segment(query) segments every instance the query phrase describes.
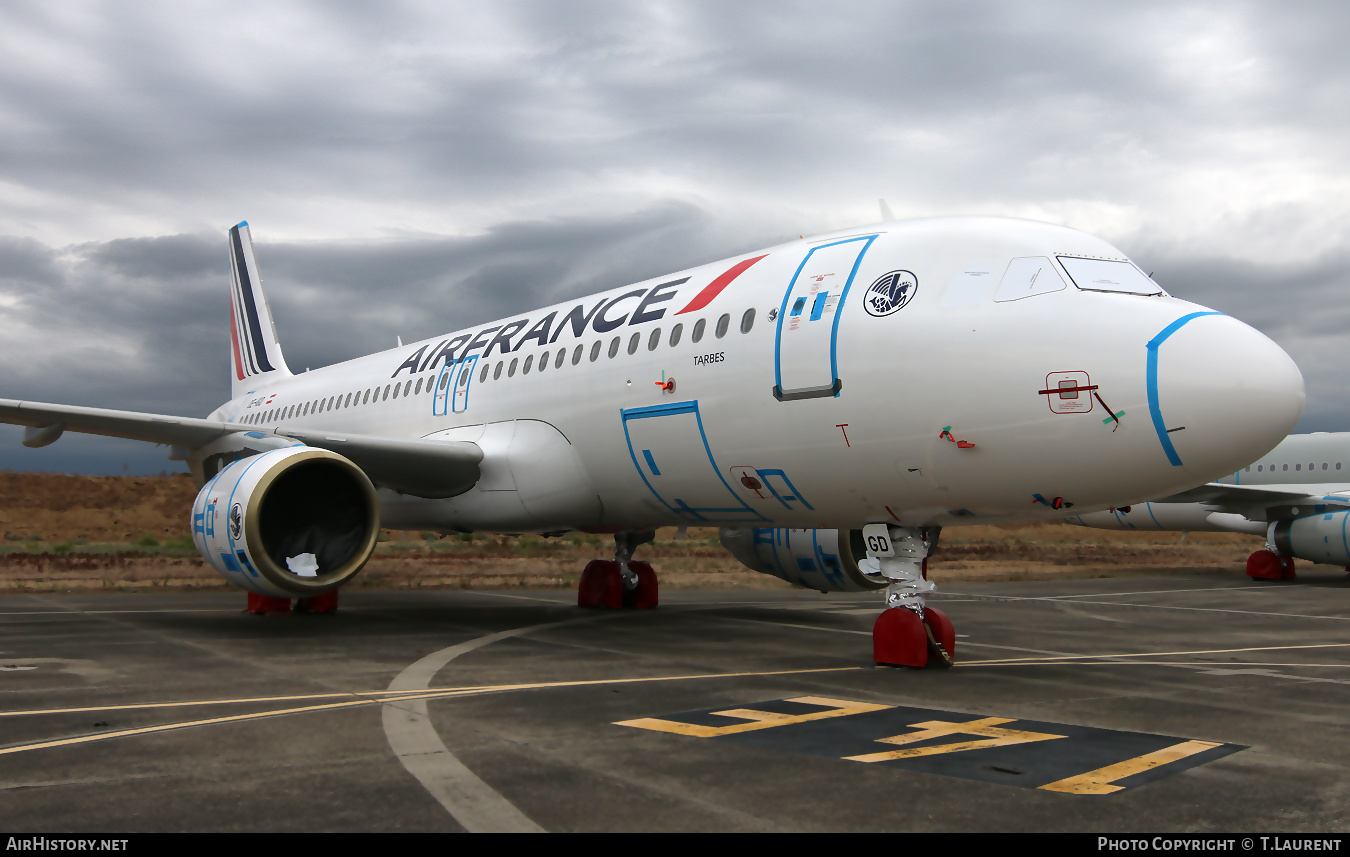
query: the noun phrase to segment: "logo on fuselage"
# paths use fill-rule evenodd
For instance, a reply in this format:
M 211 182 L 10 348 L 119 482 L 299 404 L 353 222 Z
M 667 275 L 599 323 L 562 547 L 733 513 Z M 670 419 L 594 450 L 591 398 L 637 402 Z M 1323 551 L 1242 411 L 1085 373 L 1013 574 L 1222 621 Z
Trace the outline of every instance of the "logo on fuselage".
M 236 540 L 240 538 L 242 527 L 242 510 L 240 504 L 236 503 L 232 505 L 229 514 L 229 525 L 231 537 Z
M 896 270 L 888 273 L 880 277 L 871 284 L 863 296 L 864 307 L 869 314 L 876 317 L 887 316 L 901 309 L 909 303 L 917 292 L 917 278 L 912 272 L 905 270 Z

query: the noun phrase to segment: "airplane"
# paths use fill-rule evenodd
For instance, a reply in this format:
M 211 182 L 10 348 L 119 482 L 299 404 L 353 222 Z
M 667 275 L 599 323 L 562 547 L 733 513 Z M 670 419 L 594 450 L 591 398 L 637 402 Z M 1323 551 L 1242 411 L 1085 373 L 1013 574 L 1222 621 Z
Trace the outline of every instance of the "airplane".
M 1291 435 L 1267 454 L 1248 465 L 1213 482 L 1157 500 L 1116 507 L 1109 510 L 1068 516 L 1066 522 L 1086 527 L 1154 531 L 1223 531 L 1265 536 L 1266 544 L 1247 558 L 1246 575 L 1257 580 L 1295 579 L 1295 557 L 1315 563 L 1342 565 L 1350 572 L 1350 447 L 1350 432 L 1318 433 Z
M 205 419 L 0 399 L 0 421 L 26 426 L 24 444 L 44 447 L 69 430 L 169 445 L 201 486 L 190 513 L 194 544 L 210 566 L 249 594 L 252 612 L 335 609 L 337 592 L 371 557 L 380 527 L 458 532 L 614 534 L 614 558 L 591 561 L 580 576 L 579 606 L 652 608 L 659 601 L 655 570 L 633 556 L 663 526 L 718 526 L 723 544 L 746 566 L 820 592 L 886 590 L 872 637 L 875 662 L 895 666 L 950 665 L 956 633 L 944 612 L 927 604 L 926 560 L 945 526 L 1060 519 L 1068 508 L 1103 509 L 1204 484 L 1250 461 L 1287 434 L 1304 408 L 1303 376 L 1282 348 L 1241 321 L 1172 296 L 1109 242 L 1067 227 L 999 217 L 949 217 L 885 223 L 793 241 L 298 374 L 288 369 L 262 285 L 247 221 L 229 229 L 231 396 Z

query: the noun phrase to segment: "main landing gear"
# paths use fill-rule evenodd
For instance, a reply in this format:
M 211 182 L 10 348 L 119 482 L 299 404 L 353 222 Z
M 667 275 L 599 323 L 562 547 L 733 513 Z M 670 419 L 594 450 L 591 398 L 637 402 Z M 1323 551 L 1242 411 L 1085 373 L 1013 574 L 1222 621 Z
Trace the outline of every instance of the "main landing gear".
M 873 629 L 874 659 L 879 665 L 918 667 L 928 666 L 951 667 L 955 653 L 955 633 L 951 622 L 943 612 L 925 604 L 924 596 L 934 591 L 937 587 L 926 579 L 926 560 L 935 544 L 927 539 L 925 530 L 879 525 L 864 527 L 864 537 L 868 550 L 868 558 L 878 561 L 880 573 L 890 582 L 886 590 L 886 607 L 877 619 Z
M 249 592 L 248 596 L 246 612 L 257 615 L 272 615 L 292 613 L 331 613 L 336 611 L 338 606 L 338 590 L 333 590 L 319 595 L 295 599 L 267 596 Z
M 591 560 L 584 569 L 578 591 L 578 607 L 594 607 L 651 609 L 658 605 L 658 581 L 650 563 L 632 560 L 633 553 L 640 545 L 652 542 L 656 534 L 654 530 L 620 532 L 615 534 L 615 560 Z
M 1271 580 L 1294 579 L 1296 575 L 1293 557 L 1281 554 L 1277 546 L 1275 537 L 1276 523 L 1272 522 L 1268 528 L 1266 543 L 1263 548 L 1250 555 L 1246 565 L 1246 574 L 1254 580 Z
M 1273 547 L 1268 545 L 1249 556 L 1246 565 L 1246 572 L 1249 577 L 1255 580 L 1271 580 L 1294 579 L 1296 575 L 1294 558 L 1282 555 Z

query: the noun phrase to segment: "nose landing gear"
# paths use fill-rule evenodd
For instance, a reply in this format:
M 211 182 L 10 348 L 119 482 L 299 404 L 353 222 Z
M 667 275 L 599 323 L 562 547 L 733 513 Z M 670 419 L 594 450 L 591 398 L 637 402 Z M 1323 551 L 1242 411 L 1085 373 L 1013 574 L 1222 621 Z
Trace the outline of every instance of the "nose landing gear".
M 884 525 L 870 525 L 863 530 L 869 558 L 877 560 L 880 573 L 890 581 L 886 591 L 886 608 L 877 619 L 873 629 L 874 659 L 880 665 L 920 667 L 930 665 L 948 667 L 953 664 L 955 652 L 955 633 L 951 622 L 942 611 L 926 605 L 924 596 L 937 588 L 926 579 L 926 559 L 932 548 L 923 531 Z
M 655 530 L 642 531 L 623 531 L 615 534 L 615 560 L 591 560 L 584 569 L 578 590 L 578 607 L 591 607 L 651 609 L 657 606 L 659 598 L 657 577 L 650 564 L 642 561 L 633 561 L 632 556 L 636 548 L 655 539 Z

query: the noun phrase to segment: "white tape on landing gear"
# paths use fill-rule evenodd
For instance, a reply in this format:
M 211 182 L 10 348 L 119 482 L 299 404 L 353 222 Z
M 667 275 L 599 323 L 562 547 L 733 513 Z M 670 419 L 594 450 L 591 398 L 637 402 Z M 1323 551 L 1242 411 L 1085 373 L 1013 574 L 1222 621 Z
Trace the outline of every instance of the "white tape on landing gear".
M 461 826 L 470 832 L 546 832 L 463 764 L 447 748 L 430 721 L 426 699 L 384 703 L 382 715 L 384 731 L 393 751 L 405 768 L 412 774 Z M 401 672 L 389 685 L 389 691 L 411 691 L 427 689 L 438 672 L 458 656 L 501 640 L 535 631 L 601 618 L 595 615 L 519 628 L 487 635 L 428 654 Z

